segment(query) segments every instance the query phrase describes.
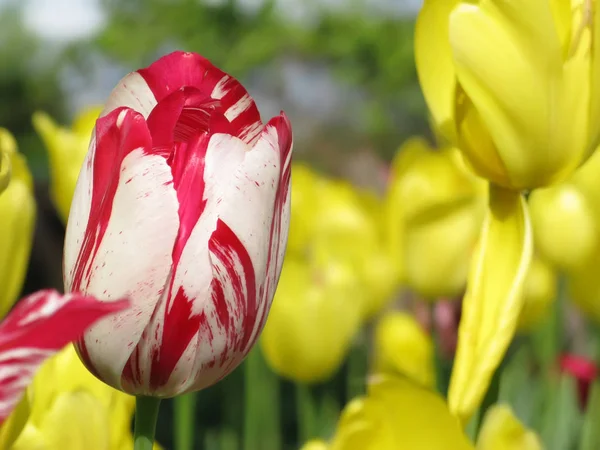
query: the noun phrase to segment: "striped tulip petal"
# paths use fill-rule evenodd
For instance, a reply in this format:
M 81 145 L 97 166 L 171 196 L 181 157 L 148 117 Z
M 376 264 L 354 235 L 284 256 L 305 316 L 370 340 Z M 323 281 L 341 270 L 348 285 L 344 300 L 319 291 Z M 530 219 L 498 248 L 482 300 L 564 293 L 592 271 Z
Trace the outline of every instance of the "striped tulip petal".
M 79 294 L 60 295 L 57 291 L 45 290 L 33 294 L 21 300 L 10 314 L 0 324 L 0 424 L 7 418 L 19 401 L 24 390 L 30 383 L 37 369 L 47 358 L 78 337 L 93 323 L 106 316 L 126 308 L 129 303 L 126 299 L 110 302 L 101 302 L 92 297 Z
M 284 112 L 263 125 L 256 105 L 242 85 L 199 55 L 175 51 L 146 68 L 126 76 L 111 93 L 97 126 L 74 197 L 65 241 L 65 288 L 69 291 L 81 291 L 110 300 L 124 296 L 132 300 L 132 308 L 90 329 L 76 345 L 86 365 L 104 382 L 131 394 L 167 397 L 209 386 L 231 372 L 254 345 L 266 319 L 282 267 L 289 223 L 289 194 L 292 128 Z

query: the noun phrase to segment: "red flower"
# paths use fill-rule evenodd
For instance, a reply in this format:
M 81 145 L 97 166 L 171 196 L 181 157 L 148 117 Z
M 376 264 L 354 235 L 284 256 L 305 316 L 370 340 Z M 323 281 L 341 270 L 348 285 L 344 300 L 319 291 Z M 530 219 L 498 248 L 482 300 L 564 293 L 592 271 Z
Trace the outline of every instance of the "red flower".
M 24 390 L 30 383 L 38 367 L 50 356 L 81 335 L 85 329 L 102 317 L 123 309 L 130 304 L 125 300 L 109 302 L 101 302 L 91 297 L 75 294 L 61 295 L 53 290 L 44 290 L 33 294 L 20 301 L 9 315 L 0 324 L 0 424 L 7 418 L 20 399 Z
M 577 381 L 580 406 L 584 409 L 587 403 L 590 387 L 598 375 L 598 367 L 592 362 L 584 357 L 570 354 L 565 354 L 560 357 L 559 364 L 561 371 L 572 375 Z
M 256 105 L 240 83 L 197 54 L 175 52 L 124 78 L 112 92 L 97 126 L 76 190 L 68 224 L 65 248 L 65 290 L 80 291 L 110 299 L 124 296 L 133 300 L 131 309 L 91 328 L 77 344 L 82 359 L 89 369 L 108 384 L 135 395 L 172 396 L 211 385 L 233 370 L 243 359 L 257 339 L 267 317 L 282 266 L 289 221 L 289 191 L 292 136 L 289 121 L 283 113 L 263 125 Z

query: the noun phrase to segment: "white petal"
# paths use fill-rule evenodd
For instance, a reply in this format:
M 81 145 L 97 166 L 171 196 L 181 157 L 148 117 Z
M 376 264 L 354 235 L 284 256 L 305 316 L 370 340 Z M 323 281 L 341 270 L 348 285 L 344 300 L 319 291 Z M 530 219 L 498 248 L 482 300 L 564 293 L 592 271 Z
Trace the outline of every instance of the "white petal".
M 157 103 L 155 96 L 142 76 L 136 72 L 131 72 L 122 79 L 118 83 L 111 93 L 100 116 L 105 116 L 113 110 L 119 107 L 128 107 L 142 114 L 147 119 L 150 113 Z
M 178 202 L 172 183 L 171 170 L 162 156 L 144 155 L 142 148 L 132 151 L 123 161 L 118 187 L 114 198 L 112 211 L 107 230 L 99 247 L 85 292 L 107 300 L 128 297 L 132 302 L 131 308 L 112 319 L 103 321 L 89 330 L 85 336 L 85 343 L 95 368 L 104 381 L 119 388 L 122 370 L 150 320 L 152 314 L 163 291 L 171 269 L 171 255 L 179 221 L 177 212 Z

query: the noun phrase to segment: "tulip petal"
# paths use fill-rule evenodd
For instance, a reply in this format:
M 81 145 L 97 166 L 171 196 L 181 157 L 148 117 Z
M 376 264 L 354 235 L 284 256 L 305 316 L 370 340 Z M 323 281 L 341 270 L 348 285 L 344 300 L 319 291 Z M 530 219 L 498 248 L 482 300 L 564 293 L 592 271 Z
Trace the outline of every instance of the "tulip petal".
M 177 210 L 178 226 L 166 259 L 173 262 L 174 268 L 168 281 L 165 275 L 165 294 L 158 303 L 154 304 L 151 318 L 144 323 L 145 333 L 155 345 L 149 345 L 145 339 L 141 339 L 127 360 L 121 380 L 124 389 L 128 391 L 128 386 L 141 386 L 151 392 L 163 395 L 175 395 L 182 386 L 194 382 L 194 370 L 189 369 L 195 365 L 205 370 L 207 381 L 221 374 L 221 368 L 216 363 L 220 355 L 221 333 L 208 289 L 213 278 L 207 245 L 217 223 L 219 205 L 228 202 L 222 191 L 234 184 L 233 179 L 246 155 L 250 153 L 247 145 L 239 139 L 225 134 L 201 135 L 194 142 L 178 144 L 170 161 L 173 182 L 179 205 Z M 160 389 L 168 384 L 169 393 Z M 138 368 L 149 368 L 142 372 Z
M 532 431 L 525 428 L 514 415 L 510 407 L 506 405 L 494 405 L 486 413 L 477 441 L 477 450 L 543 450 L 539 437 Z
M 589 55 L 591 63 L 590 72 L 590 90 L 589 97 L 591 102 L 590 109 L 589 123 L 593 125 L 591 127 L 592 137 L 590 151 L 594 151 L 600 143 L 600 127 L 596 126 L 600 121 L 600 25 L 600 8 L 598 3 L 591 0 L 584 0 L 581 4 L 583 19 L 592 30 L 591 43 L 591 55 Z
M 202 93 L 220 101 L 222 110 L 225 116 L 229 120 L 236 131 L 234 134 L 248 144 L 253 143 L 262 129 L 262 125 L 259 112 L 253 100 L 242 85 L 234 78 L 214 66 L 210 61 L 198 54 L 176 51 L 159 59 L 147 68 L 137 71 L 144 79 L 158 102 L 177 89 L 187 86 L 196 88 Z
M 522 289 L 532 256 L 532 232 L 525 200 L 522 195 L 491 185 L 489 207 L 471 264 L 467 290 L 463 303 L 463 312 L 460 324 L 456 358 L 454 364 L 448 399 L 451 412 L 466 422 L 478 406 L 487 389 L 493 373 L 499 365 L 515 332 L 523 302 Z
M 537 0 L 518 3 L 495 0 L 484 0 L 477 4 L 463 2 L 450 15 L 450 38 L 458 80 L 477 110 L 483 123 L 489 131 L 507 171 L 509 179 L 505 184 L 519 189 L 537 187 L 563 178 L 576 167 L 587 150 L 589 85 L 581 75 L 588 71 L 586 58 L 580 53 L 564 63 L 562 44 L 556 28 L 552 8 L 547 0 Z M 486 168 L 479 167 L 483 176 Z
M 98 324 L 90 329 L 77 344 L 78 350 L 87 366 L 113 387 L 121 387 L 121 372 L 151 318 L 156 305 L 163 294 L 171 269 L 171 256 L 179 224 L 177 195 L 173 187 L 173 176 L 165 158 L 157 154 L 152 154 L 149 132 L 141 115 L 131 110 L 120 109 L 98 120 L 96 139 L 92 144 L 79 179 L 67 228 L 64 257 L 65 289 L 69 291 L 80 291 L 96 295 L 108 301 L 126 296 L 132 300 L 132 308 L 112 321 Z M 87 351 L 89 345 L 95 346 L 95 360 L 91 360 Z
M 29 385 L 37 369 L 45 359 L 79 336 L 90 325 L 103 317 L 126 308 L 130 302 L 123 300 L 115 301 L 108 303 L 99 301 L 92 297 L 76 294 L 59 295 L 56 291 L 48 290 L 38 292 L 23 299 L 0 325 L 0 399 L 0 424 L 7 418 L 20 399 L 24 389 Z
M 459 0 L 425 0 L 416 22 L 415 35 L 415 56 L 417 71 L 421 87 L 434 121 L 443 137 L 453 142 L 456 140 L 456 131 L 454 125 L 454 101 L 456 93 L 456 78 L 449 38 L 449 17 L 451 12 L 459 2 Z

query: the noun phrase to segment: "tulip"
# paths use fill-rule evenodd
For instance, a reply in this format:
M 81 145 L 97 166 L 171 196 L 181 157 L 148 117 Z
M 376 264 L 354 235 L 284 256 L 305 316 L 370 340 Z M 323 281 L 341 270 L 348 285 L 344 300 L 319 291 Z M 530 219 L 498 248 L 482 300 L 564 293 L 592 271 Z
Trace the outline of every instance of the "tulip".
M 523 332 L 531 331 L 547 317 L 557 296 L 557 278 L 554 270 L 550 265 L 540 258 L 537 257 L 533 259 L 528 271 L 523 288 L 524 305 L 519 318 L 518 329 Z
M 376 325 L 374 335 L 374 348 L 375 354 L 374 369 L 375 373 L 403 375 L 428 388 L 433 388 L 435 382 L 434 351 L 433 341 L 413 316 L 403 312 L 397 311 L 385 314 Z
M 99 301 L 93 297 L 76 294 L 61 295 L 51 290 L 37 292 L 21 300 L 4 320 L 0 324 L 0 361 L 2 361 L 2 370 L 0 374 L 0 426 L 5 421 L 19 402 L 24 390 L 30 383 L 36 371 L 44 361 L 80 335 L 89 326 L 100 319 L 124 309 L 129 305 L 129 301 L 116 299 L 109 303 Z M 7 446 L 15 440 L 24 425 L 23 419 L 17 419 L 6 422 L 9 431 L 2 430 L 0 436 Z M 22 404 L 19 412 L 23 413 Z
M 265 323 L 281 270 L 289 222 L 289 187 L 292 138 L 290 124 L 284 113 L 263 125 L 256 105 L 241 84 L 196 53 L 173 52 L 144 69 L 129 74 L 114 88 L 96 125 L 95 132 L 77 184 L 67 226 L 64 256 L 65 290 L 100 295 L 108 301 L 124 296 L 131 298 L 132 308 L 90 328 L 76 344 L 79 355 L 90 371 L 107 384 L 143 399 L 147 396 L 162 398 L 202 389 L 222 379 L 238 365 L 256 341 Z M 140 442 L 149 440 L 140 434 Z
M 36 375 L 26 397 L 26 409 L 22 417 L 18 418 L 24 425 L 12 447 L 13 450 L 38 448 L 60 448 L 79 450 L 83 448 L 96 449 L 132 449 L 133 443 L 130 424 L 134 408 L 135 399 L 112 388 L 103 383 L 90 374 L 80 361 L 72 345 L 70 345 L 45 362 Z M 14 412 L 10 419 L 16 419 Z
M 600 12 L 587 0 L 572 7 L 570 2 L 528 1 L 516 4 L 499 1 L 427 0 L 417 19 L 415 41 L 416 61 L 420 82 L 438 134 L 458 146 L 470 166 L 491 184 L 488 208 L 470 270 L 459 334 L 459 340 L 449 393 L 450 408 L 466 422 L 482 399 L 493 373 L 499 365 L 515 332 L 523 302 L 523 285 L 532 256 L 532 232 L 527 205 L 522 192 L 550 185 L 566 179 L 589 157 L 598 144 L 600 132 L 600 32 L 594 24 L 600 20 Z
M 382 377 L 371 382 L 366 396 L 352 400 L 343 410 L 334 436 L 327 446 L 316 446 L 315 448 L 327 450 L 389 450 L 401 448 L 416 450 L 465 450 L 469 449 L 486 450 L 542 450 L 539 438 L 521 425 L 507 406 L 497 405 L 491 407 L 485 417 L 476 446 L 469 442 L 455 417 L 451 415 L 443 399 L 437 394 L 402 378 Z
M 36 211 L 35 199 L 33 193 L 33 180 L 24 158 L 17 150 L 16 142 L 8 130 L 0 129 L 0 154 L 7 155 L 7 162 L 11 168 L 11 177 L 6 189 L 0 195 L 0 259 L 0 311 L 0 317 L 4 316 L 13 305 L 21 291 L 27 270 L 32 245 Z
M 559 359 L 559 366 L 561 371 L 573 377 L 577 382 L 577 388 L 579 400 L 579 404 L 582 410 L 586 408 L 591 387 L 598 375 L 598 368 L 593 361 L 581 356 L 570 354 L 564 354 Z
M 300 383 L 313 383 L 323 381 L 331 377 L 340 366 L 348 352 L 353 338 L 359 328 L 362 310 L 361 285 L 354 275 L 352 268 L 343 262 L 329 260 L 321 264 L 309 264 L 304 261 L 289 257 L 285 263 L 275 300 L 261 339 L 261 347 L 268 364 L 279 375 Z
M 463 290 L 466 283 L 469 263 L 483 218 L 485 199 L 485 184 L 464 166 L 456 149 L 451 148 L 435 151 L 424 140 L 413 138 L 405 143 L 395 159 L 388 194 L 389 202 L 395 204 L 398 211 L 396 225 L 403 234 L 402 265 L 404 269 L 404 283 L 419 295 L 429 299 L 434 299 L 443 296 L 456 296 Z
M 78 176 L 85 158 L 96 120 L 101 112 L 102 107 L 92 107 L 84 110 L 77 116 L 70 128 L 58 126 L 50 116 L 43 112 L 36 112 L 33 116 L 32 121 L 35 129 L 40 136 L 47 149 L 49 157 L 50 181 L 50 195 L 61 219 L 66 223 Z

